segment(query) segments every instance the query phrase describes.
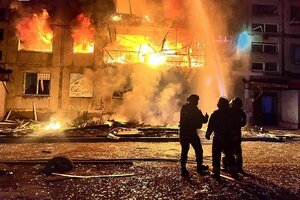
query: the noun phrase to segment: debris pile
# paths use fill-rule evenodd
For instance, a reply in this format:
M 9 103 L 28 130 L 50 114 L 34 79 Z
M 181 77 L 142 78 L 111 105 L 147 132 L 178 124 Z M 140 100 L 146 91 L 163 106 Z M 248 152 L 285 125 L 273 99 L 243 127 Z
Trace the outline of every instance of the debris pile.
M 35 120 L 24 118 L 13 118 L 10 112 L 0 123 L 0 137 L 17 137 L 24 136 L 47 137 L 105 137 L 113 139 L 119 139 L 119 137 L 178 137 L 179 133 L 178 128 L 169 128 L 162 126 L 155 127 L 150 125 L 147 125 L 133 121 L 126 122 L 122 122 L 114 120 L 111 120 L 104 122 L 100 119 L 96 117 L 91 116 L 86 113 L 84 113 L 73 120 L 71 124 L 66 124 L 62 126 L 59 121 L 50 120 L 46 122 L 42 122 Z
M 73 120 L 71 124 L 63 124 L 57 120 L 52 119 L 44 122 L 26 118 L 17 118 L 13 113 L 9 112 L 0 123 L 0 137 L 23 137 L 27 136 L 36 137 L 103 137 L 117 140 L 121 137 L 179 137 L 179 131 L 178 127 L 154 126 L 148 125 L 134 121 L 123 122 L 115 120 L 109 120 L 105 122 L 99 118 L 92 116 L 87 113 L 84 113 Z M 242 138 L 256 138 L 269 139 L 283 141 L 291 139 L 296 140 L 294 139 L 300 140 L 300 132 L 296 130 L 277 129 L 269 127 L 257 126 L 247 126 L 242 129 Z M 206 131 L 204 126 L 202 131 Z

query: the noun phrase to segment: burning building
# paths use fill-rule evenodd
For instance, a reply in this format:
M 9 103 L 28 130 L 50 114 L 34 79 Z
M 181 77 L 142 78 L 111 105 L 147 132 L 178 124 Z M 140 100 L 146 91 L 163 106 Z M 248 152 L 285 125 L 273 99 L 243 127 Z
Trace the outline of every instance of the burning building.
M 235 27 L 241 27 L 237 22 L 229 22 L 230 14 L 228 6 L 220 1 L 195 1 L 163 0 L 159 1 L 131 0 L 106 0 L 84 1 L 80 0 L 72 1 L 32 0 L 28 1 L 5 1 L 0 4 L 0 29 L 4 33 L 1 47 L 2 57 L 1 62 L 5 67 L 13 70 L 10 80 L 7 84 L 5 111 L 32 112 L 33 103 L 38 113 L 38 118 L 54 114 L 63 118 L 72 119 L 82 112 L 86 112 L 101 116 L 102 120 L 113 119 L 131 121 L 137 121 L 154 125 L 178 125 L 180 105 L 185 102 L 187 96 L 193 93 L 201 94 L 200 106 L 204 112 L 211 112 L 216 106 L 216 102 L 219 97 L 225 95 L 229 97 L 238 96 L 244 97 L 244 91 L 242 79 L 249 81 L 248 77 L 249 62 L 239 63 L 240 68 L 234 72 L 232 65 L 246 55 L 236 53 L 233 36 L 237 32 Z M 252 98 L 251 92 L 246 95 L 245 104 Z M 233 0 L 231 6 L 239 7 Z M 207 15 L 211 12 L 215 13 L 214 17 Z M 231 24 L 231 32 L 226 28 Z
M 193 41 L 189 31 L 169 19 L 158 19 L 153 11 L 157 5 L 149 4 L 149 8 L 144 13 L 138 12 L 138 1 L 102 1 L 88 2 L 78 1 L 74 2 L 66 1 L 60 2 L 44 1 L 34 1 L 10 2 L 5 5 L 5 19 L 11 18 L 6 23 L 9 31 L 13 33 L 5 35 L 7 43 L 4 61 L 9 68 L 13 70 L 11 81 L 8 85 L 9 92 L 6 99 L 5 109 L 20 112 L 31 112 L 34 103 L 40 117 L 47 113 L 61 113 L 65 116 L 74 116 L 83 111 L 91 113 L 100 113 L 117 119 L 134 120 L 155 124 L 162 124 L 175 123 L 179 107 L 193 87 L 189 84 L 195 77 L 196 69 L 205 67 L 205 43 L 198 38 Z M 159 9 L 163 13 L 163 6 Z

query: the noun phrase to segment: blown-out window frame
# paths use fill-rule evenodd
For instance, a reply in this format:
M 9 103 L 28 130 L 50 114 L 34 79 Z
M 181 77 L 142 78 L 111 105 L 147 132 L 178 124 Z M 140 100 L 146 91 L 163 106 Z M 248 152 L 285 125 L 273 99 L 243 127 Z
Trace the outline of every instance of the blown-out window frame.
M 28 96 L 50 96 L 51 75 L 50 73 L 41 73 L 29 72 L 25 72 L 24 74 L 23 91 L 23 95 Z

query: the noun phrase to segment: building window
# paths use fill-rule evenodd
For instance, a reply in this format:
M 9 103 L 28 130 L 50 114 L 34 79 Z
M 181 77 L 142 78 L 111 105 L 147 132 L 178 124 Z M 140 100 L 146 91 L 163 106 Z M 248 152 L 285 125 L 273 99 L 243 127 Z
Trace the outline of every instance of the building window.
M 277 45 L 270 44 L 272 45 L 266 44 L 268 45 L 264 45 L 264 52 L 269 53 L 277 53 L 278 52 L 277 47 Z
M 300 65 L 300 44 L 292 44 L 291 47 L 292 47 L 292 51 L 291 53 L 294 64 L 299 65 Z
M 279 10 L 277 6 L 273 5 L 267 5 L 253 4 L 252 7 L 252 14 L 255 15 L 261 16 L 262 15 L 269 15 L 267 16 L 277 15 L 279 14 Z
M 266 62 L 265 65 L 265 71 L 273 72 L 277 72 L 277 63 L 270 62 Z
M 122 99 L 123 97 L 123 92 L 121 91 L 114 91 L 112 97 L 114 99 Z
M 252 70 L 255 71 L 262 71 L 263 69 L 263 63 L 252 63 Z
M 274 43 L 252 43 L 252 52 L 257 52 L 272 53 L 278 53 L 278 44 Z
M 5 8 L 0 8 L 0 21 L 5 21 Z
M 4 40 L 4 29 L 0 29 L 0 41 Z
M 300 7 L 298 7 L 292 6 L 291 8 L 290 23 L 290 24 L 299 25 L 300 23 Z
M 256 43 L 252 43 L 252 52 L 263 52 L 263 45 L 261 44 Z
M 267 24 L 253 23 L 252 26 L 252 31 L 255 32 L 267 32 L 274 33 L 278 32 L 278 25 L 276 24 Z
M 252 71 L 258 71 L 273 72 L 277 72 L 278 70 L 278 63 L 270 62 L 255 62 L 253 63 L 252 64 Z
M 257 32 L 264 32 L 264 24 L 260 24 L 254 23 L 252 25 L 252 31 Z
M 274 33 L 278 32 L 278 25 L 276 24 L 265 24 L 265 32 L 269 32 Z
M 24 80 L 24 94 L 35 95 L 49 95 L 50 89 L 50 73 L 25 73 Z

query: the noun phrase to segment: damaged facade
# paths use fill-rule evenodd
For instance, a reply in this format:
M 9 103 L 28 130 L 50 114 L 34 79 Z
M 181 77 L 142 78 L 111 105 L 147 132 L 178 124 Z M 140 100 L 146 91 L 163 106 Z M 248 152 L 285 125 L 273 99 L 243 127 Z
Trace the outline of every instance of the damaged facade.
M 10 81 L 7 85 L 8 91 L 6 95 L 5 111 L 12 111 L 31 117 L 34 106 L 38 113 L 38 120 L 48 119 L 52 113 L 62 113 L 67 118 L 73 118 L 82 112 L 95 113 L 99 115 L 110 114 L 120 104 L 124 92 L 132 90 L 130 83 L 124 83 L 114 75 L 115 65 L 124 65 L 125 69 L 129 64 L 143 62 L 154 68 L 162 62 L 167 63 L 166 66 L 185 67 L 199 67 L 204 65 L 205 49 L 203 43 L 186 41 L 179 44 L 177 40 L 181 37 L 186 37 L 184 31 L 173 28 L 173 24 L 167 28 L 151 25 L 148 16 L 142 18 L 131 12 L 138 11 L 138 7 L 134 8 L 134 3 L 127 8 L 129 2 L 119 1 L 107 1 L 99 0 L 85 5 L 83 1 L 66 1 L 56 2 L 44 0 L 45 1 L 25 1 L 5 4 L 1 5 L 1 29 L 4 33 L 1 62 L 7 68 L 13 70 Z M 105 80 L 105 72 L 112 75 Z M 189 71 L 182 76 L 189 79 Z M 31 29 L 38 29 L 38 33 L 33 33 Z M 130 76 L 129 71 L 123 76 Z M 167 23 L 161 19 L 162 24 Z M 138 28 L 144 24 L 142 29 Z
M 169 114 L 175 113 L 185 98 L 177 101 L 172 97 L 195 91 L 186 86 L 177 86 L 178 79 L 188 83 L 201 78 L 195 76 L 195 70 L 185 70 L 204 67 L 209 63 L 205 60 L 212 54 L 206 52 L 206 45 L 201 39 L 196 41 L 190 38 L 185 29 L 173 21 L 164 20 L 162 16 L 156 18 L 156 24 L 151 23 L 152 15 L 144 15 L 134 1 L 113 1 L 97 0 L 92 4 L 87 1 L 63 1 L 59 2 L 30 0 L 13 4 L 4 2 L 0 4 L 0 53 L 1 63 L 5 68 L 13 71 L 5 89 L 1 87 L 1 97 L 5 103 L 0 114 L 2 116 L 8 111 L 13 111 L 32 116 L 33 103 L 37 110 L 39 120 L 46 119 L 53 113 L 62 113 L 66 117 L 72 118 L 83 112 L 106 114 L 113 113 L 122 103 L 124 94 L 129 91 L 138 92 L 165 94 L 171 97 L 165 102 L 158 98 L 153 99 L 145 106 L 141 102 L 145 101 L 145 97 L 135 97 L 129 98 L 124 102 L 128 104 L 135 101 L 143 107 L 148 107 L 151 112 L 145 111 L 144 115 L 148 114 L 151 118 L 155 118 L 157 113 L 162 114 L 162 110 L 151 107 L 156 103 Z M 252 39 L 250 53 L 241 53 L 236 60 L 243 60 L 242 68 L 238 67 L 238 63 L 232 68 L 230 74 L 239 80 L 233 96 L 244 97 L 244 105 L 252 125 L 278 125 L 290 128 L 299 128 L 300 114 L 299 115 L 300 84 L 297 80 L 300 73 L 299 63 L 300 29 L 299 16 L 300 2 L 296 0 L 247 0 L 248 11 L 247 24 L 247 31 Z M 133 91 L 131 84 L 138 81 L 149 82 L 150 73 L 143 71 L 143 76 L 140 80 L 125 78 L 121 79 L 115 74 L 116 66 L 124 66 L 118 73 L 123 73 L 125 77 L 130 77 L 133 71 L 131 64 L 146 63 L 151 69 L 162 63 L 172 74 L 166 78 L 162 77 L 159 81 L 162 86 L 152 84 L 153 88 L 160 88 L 154 91 L 141 88 Z M 43 49 L 36 49 L 31 39 L 27 44 L 21 37 L 30 37 L 30 33 L 21 33 L 28 26 L 24 26 L 26 17 L 33 21 L 37 18 L 45 20 L 50 26 L 44 27 L 43 42 L 36 45 Z M 171 120 L 172 116 L 164 116 L 163 121 Z M 165 108 L 170 104 L 175 104 L 177 108 Z M 145 117 L 141 114 L 132 118 L 142 119 Z M 118 109 L 122 112 L 134 113 L 125 109 Z M 209 91 L 214 91 L 211 85 L 218 85 L 210 83 Z M 112 75 L 104 79 L 105 73 Z M 161 7 L 153 7 L 159 11 Z M 164 90 L 159 87 L 168 88 Z

